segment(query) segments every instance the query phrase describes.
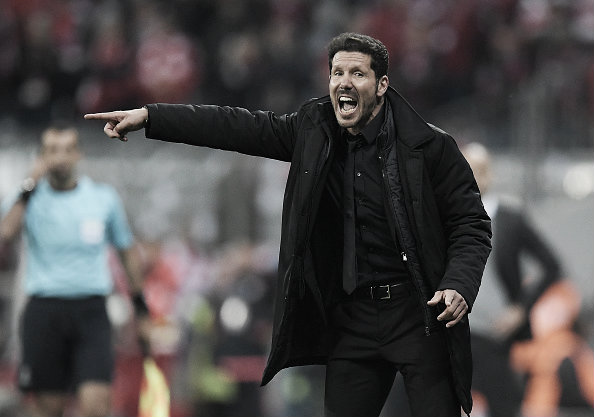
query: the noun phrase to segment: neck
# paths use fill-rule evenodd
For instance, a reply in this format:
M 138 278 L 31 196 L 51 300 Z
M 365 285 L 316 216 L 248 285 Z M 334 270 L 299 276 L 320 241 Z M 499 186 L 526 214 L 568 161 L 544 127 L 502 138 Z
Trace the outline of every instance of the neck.
M 375 107 L 371 114 L 369 119 L 367 122 L 367 124 L 377 116 L 382 108 L 384 103 L 384 99 L 382 96 L 379 102 Z
M 71 175 L 66 178 L 62 178 L 54 176 L 49 176 L 48 179 L 49 183 L 53 189 L 61 191 L 65 191 L 70 190 L 75 188 L 78 182 L 75 176 Z

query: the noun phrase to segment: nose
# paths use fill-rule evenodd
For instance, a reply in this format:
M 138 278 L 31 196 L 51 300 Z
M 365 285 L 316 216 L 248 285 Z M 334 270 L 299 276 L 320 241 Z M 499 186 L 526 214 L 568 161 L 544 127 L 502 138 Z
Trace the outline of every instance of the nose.
M 68 155 L 66 152 L 62 151 L 61 152 L 57 152 L 54 157 L 55 162 L 59 164 L 64 163 L 68 160 Z
M 350 89 L 352 86 L 352 82 L 351 77 L 347 74 L 345 74 L 341 76 L 339 83 L 339 87 L 343 89 Z

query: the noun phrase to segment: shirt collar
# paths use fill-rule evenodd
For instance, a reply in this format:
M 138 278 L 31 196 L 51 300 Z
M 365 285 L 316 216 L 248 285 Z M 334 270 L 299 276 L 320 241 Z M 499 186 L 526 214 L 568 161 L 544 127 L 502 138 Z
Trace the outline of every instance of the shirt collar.
M 385 102 L 381 108 L 377 115 L 365 126 L 363 128 L 361 132 L 365 139 L 368 144 L 373 143 L 378 135 L 383 125 L 385 118 Z

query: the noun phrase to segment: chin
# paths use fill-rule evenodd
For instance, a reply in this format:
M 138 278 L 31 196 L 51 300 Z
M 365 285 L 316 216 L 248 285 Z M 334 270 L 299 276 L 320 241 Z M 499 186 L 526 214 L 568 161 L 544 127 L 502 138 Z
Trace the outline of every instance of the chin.
M 71 177 L 71 173 L 68 171 L 52 171 L 50 175 L 56 180 L 62 182 L 66 181 L 67 180 Z
M 344 128 L 351 128 L 356 126 L 358 122 L 358 119 L 351 119 L 353 118 L 346 119 L 342 117 L 338 114 L 336 114 L 336 118 L 339 125 Z

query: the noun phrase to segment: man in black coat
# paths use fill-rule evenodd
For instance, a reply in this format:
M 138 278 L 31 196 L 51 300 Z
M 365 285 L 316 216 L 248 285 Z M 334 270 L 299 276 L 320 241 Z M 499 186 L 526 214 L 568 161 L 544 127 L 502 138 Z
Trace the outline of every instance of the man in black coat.
M 424 121 L 388 82 L 388 53 L 382 42 L 361 34 L 343 33 L 329 43 L 329 96 L 305 103 L 296 113 L 278 116 L 274 113 L 208 105 L 152 104 L 138 109 L 88 115 L 84 118 L 107 121 L 103 131 L 110 137 L 126 141 L 128 132 L 144 128 L 148 138 L 234 151 L 291 162 L 284 198 L 277 292 L 271 350 L 262 383 L 267 383 L 283 367 L 310 364 L 326 364 L 325 416 L 378 416 L 397 372 L 402 372 L 414 416 L 459 416 L 460 406 L 469 414 L 472 406 L 470 391 L 472 367 L 468 314 L 477 295 L 483 270 L 490 250 L 490 219 L 484 210 L 473 174 L 450 135 Z

